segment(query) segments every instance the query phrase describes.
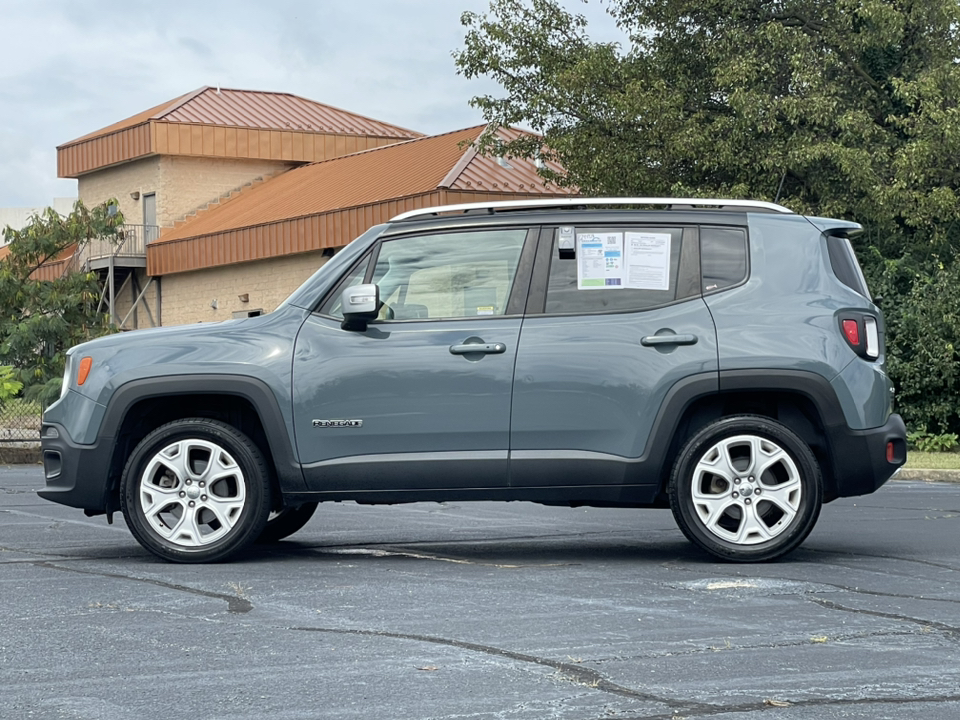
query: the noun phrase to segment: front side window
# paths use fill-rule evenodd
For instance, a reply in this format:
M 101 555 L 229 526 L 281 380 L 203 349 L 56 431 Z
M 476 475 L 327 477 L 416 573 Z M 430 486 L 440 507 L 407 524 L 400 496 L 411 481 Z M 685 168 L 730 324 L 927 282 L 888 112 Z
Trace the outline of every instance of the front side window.
M 452 233 L 410 237 L 384 241 L 380 249 L 371 282 L 378 284 L 384 307 L 379 318 L 386 320 L 456 318 L 504 315 L 527 232 L 523 229 L 504 230 Z
M 611 312 L 639 310 L 662 306 L 698 294 L 694 236 L 680 228 L 644 227 L 574 228 L 559 228 L 555 236 L 550 266 L 544 312 L 550 314 Z

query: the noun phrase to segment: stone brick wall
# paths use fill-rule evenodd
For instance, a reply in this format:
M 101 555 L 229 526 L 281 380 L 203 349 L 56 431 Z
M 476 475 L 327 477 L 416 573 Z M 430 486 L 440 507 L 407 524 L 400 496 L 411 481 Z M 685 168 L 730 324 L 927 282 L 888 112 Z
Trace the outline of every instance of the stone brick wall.
M 126 223 L 143 224 L 143 195 L 156 193 L 157 225 L 170 228 L 174 223 L 232 190 L 263 176 L 280 172 L 294 166 L 290 163 L 265 160 L 241 160 L 172 156 L 155 156 L 104 169 L 82 176 L 78 180 L 78 195 L 87 206 L 99 204 L 110 198 L 117 198 Z M 133 192 L 141 193 L 137 199 L 130 197 Z
M 143 194 L 157 192 L 158 206 L 161 198 L 159 190 L 160 167 L 161 157 L 149 157 L 78 177 L 78 196 L 89 207 L 99 204 L 111 198 L 116 198 L 126 222 L 132 224 L 143 224 L 142 199 L 132 199 L 130 193 L 137 191 Z
M 157 206 L 158 224 L 162 227 L 170 227 L 184 217 L 234 189 L 261 177 L 280 172 L 295 166 L 297 164 L 268 160 L 234 160 L 203 157 L 163 156 L 159 167 L 161 192 L 157 195 Z
M 272 311 L 294 290 L 328 260 L 319 251 L 259 261 L 230 265 L 191 272 L 171 274 L 163 277 L 161 291 L 162 325 L 166 326 L 202 322 L 212 322 L 230 319 L 234 313 L 261 310 L 265 313 Z M 239 298 L 247 294 L 248 299 L 245 303 Z

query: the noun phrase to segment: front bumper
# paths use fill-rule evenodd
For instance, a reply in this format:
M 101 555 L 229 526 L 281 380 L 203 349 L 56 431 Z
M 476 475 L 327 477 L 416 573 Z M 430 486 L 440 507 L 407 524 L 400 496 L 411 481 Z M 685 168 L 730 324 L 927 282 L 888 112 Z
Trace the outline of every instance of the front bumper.
M 870 494 L 880 488 L 906 462 L 906 429 L 902 418 L 894 413 L 883 426 L 866 430 L 852 430 L 845 426 L 833 428 L 829 431 L 837 498 Z M 891 451 L 888 458 L 888 444 L 892 444 Z
M 87 515 L 96 515 L 117 510 L 117 504 L 112 494 L 110 465 L 113 453 L 114 437 L 101 437 L 92 445 L 80 445 L 73 442 L 65 428 L 58 423 L 44 422 L 41 431 L 41 448 L 46 486 L 37 493 L 42 498 L 65 505 L 83 509 Z

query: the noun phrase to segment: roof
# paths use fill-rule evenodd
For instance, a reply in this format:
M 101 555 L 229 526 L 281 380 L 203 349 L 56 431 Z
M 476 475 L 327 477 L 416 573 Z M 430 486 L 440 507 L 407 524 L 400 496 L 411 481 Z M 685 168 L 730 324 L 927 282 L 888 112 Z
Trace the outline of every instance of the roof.
M 152 245 L 257 226 L 423 194 L 440 189 L 510 194 L 577 194 L 575 189 L 546 186 L 533 162 L 512 159 L 505 162 L 479 155 L 470 146 L 487 127 L 482 125 L 440 135 L 402 142 L 296 168 L 255 187 L 248 188 L 230 200 L 172 229 L 164 231 Z M 505 139 L 516 136 L 519 130 L 501 131 Z M 560 165 L 549 163 L 552 170 L 561 171 Z
M 423 137 L 420 133 L 288 93 L 224 89 L 205 86 L 89 134 L 63 144 L 61 148 L 121 131 L 151 121 L 274 130 L 296 130 L 308 132 L 346 134 L 398 138 Z

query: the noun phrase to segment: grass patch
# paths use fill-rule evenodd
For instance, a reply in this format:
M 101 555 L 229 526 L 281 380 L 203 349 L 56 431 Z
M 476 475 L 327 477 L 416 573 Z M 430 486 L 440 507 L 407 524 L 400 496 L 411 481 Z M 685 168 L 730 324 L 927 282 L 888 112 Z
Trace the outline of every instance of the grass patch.
M 929 469 L 952 470 L 960 470 L 960 452 L 925 452 L 909 450 L 907 454 L 907 462 L 905 467 L 911 469 Z

